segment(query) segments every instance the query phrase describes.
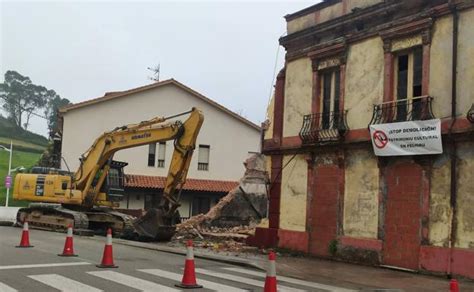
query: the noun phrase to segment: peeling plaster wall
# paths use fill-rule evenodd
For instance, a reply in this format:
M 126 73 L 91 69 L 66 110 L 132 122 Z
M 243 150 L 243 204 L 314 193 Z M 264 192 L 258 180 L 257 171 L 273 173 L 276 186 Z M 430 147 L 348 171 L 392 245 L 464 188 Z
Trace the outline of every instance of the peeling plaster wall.
M 287 22 L 287 33 L 289 34 L 302 30 L 311 26 L 313 26 L 316 24 L 316 20 L 315 13 L 312 13 L 305 15 L 292 20 Z
M 376 159 L 371 150 L 365 149 L 352 150 L 346 154 L 345 167 L 345 183 L 344 206 L 344 216 L 343 223 L 344 235 L 354 237 L 377 238 L 378 218 L 378 213 L 379 173 Z
M 284 107 L 284 118 L 283 137 L 297 136 L 302 126 L 303 116 L 311 113 L 312 80 L 312 69 L 311 60 L 308 58 L 303 58 L 288 63 L 286 70 L 285 88 Z
M 304 155 L 298 155 L 289 162 L 293 155 L 288 155 L 283 157 L 283 166 L 287 165 L 282 172 L 281 184 L 280 227 L 282 229 L 297 231 L 305 231 L 306 225 L 307 180 L 307 164 Z
M 458 143 L 458 168 L 457 181 L 458 185 L 457 190 L 457 222 L 456 247 L 463 248 L 474 248 L 474 213 L 473 209 L 474 203 L 474 142 Z
M 274 119 L 274 105 L 275 95 L 272 95 L 272 97 L 269 104 L 267 108 L 266 116 L 266 120 L 267 118 L 269 122 L 269 126 L 264 135 L 264 139 L 272 139 L 273 135 Z
M 442 247 L 449 247 L 449 237 L 451 221 L 452 211 L 450 204 L 450 157 L 447 153 L 448 150 L 445 144 L 445 153 L 439 156 L 434 160 L 433 165 L 431 179 L 431 186 L 429 222 L 429 239 L 430 245 Z
M 458 50 L 458 69 L 457 80 L 458 90 L 457 113 L 465 116 L 470 107 L 474 102 L 474 28 L 474 8 L 460 13 L 459 21 Z
M 430 71 L 429 94 L 430 96 L 434 97 L 432 107 L 434 116 L 438 118 L 448 117 L 450 115 L 451 109 L 449 105 L 451 104 L 451 90 L 452 84 L 451 79 L 452 69 L 451 71 L 452 63 L 452 17 L 450 16 L 438 19 L 435 23 L 433 27 L 432 42 L 430 52 Z
M 343 6 L 342 2 L 339 2 L 339 3 L 329 6 L 319 11 L 319 19 L 318 23 L 326 22 L 326 21 L 339 17 L 343 15 Z
M 347 121 L 349 128 L 353 129 L 366 128 L 369 123 L 372 116 L 373 104 L 382 102 L 383 98 L 383 76 L 384 60 L 383 43 L 380 37 L 375 37 L 353 45 L 350 47 L 346 66 L 345 94 L 344 101 L 345 107 L 348 111 Z
M 287 30 L 288 34 L 290 34 L 307 28 L 330 20 L 347 14 L 351 13 L 353 9 L 357 8 L 361 9 L 384 1 L 382 0 L 343 0 L 340 2 L 324 8 L 299 17 L 291 20 L 287 22 Z M 344 5 L 346 5 L 346 11 L 344 11 Z

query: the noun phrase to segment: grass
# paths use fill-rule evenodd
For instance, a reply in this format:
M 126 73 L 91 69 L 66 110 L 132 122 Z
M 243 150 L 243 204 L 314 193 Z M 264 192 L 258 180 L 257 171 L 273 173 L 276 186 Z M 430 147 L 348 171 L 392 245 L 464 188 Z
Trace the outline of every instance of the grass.
M 8 148 L 10 147 L 10 141 L 12 141 L 15 152 L 15 149 L 22 150 L 29 152 L 36 152 L 41 153 L 47 148 L 43 145 L 34 144 L 29 142 L 24 141 L 15 139 L 11 139 L 6 137 L 0 137 L 0 145 L 2 145 Z
M 13 150 L 12 163 L 12 169 L 17 167 L 22 166 L 28 169 L 36 164 L 40 158 L 41 154 L 37 153 L 20 151 L 15 151 L 15 147 Z M 9 152 L 0 149 L 0 206 L 4 206 L 6 197 L 5 178 L 8 172 Z M 26 206 L 29 202 L 19 201 L 14 201 L 12 198 L 13 185 L 10 190 L 9 205 L 12 206 Z M 13 173 L 12 177 L 15 175 Z

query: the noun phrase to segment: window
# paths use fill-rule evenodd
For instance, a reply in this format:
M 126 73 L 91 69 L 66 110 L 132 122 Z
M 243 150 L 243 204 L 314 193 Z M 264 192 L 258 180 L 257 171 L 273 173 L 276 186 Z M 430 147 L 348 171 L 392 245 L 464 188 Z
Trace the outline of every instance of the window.
M 148 166 L 152 166 L 151 167 L 155 166 L 155 159 L 156 147 L 156 143 L 151 143 L 153 144 L 149 144 L 148 164 Z
M 411 51 L 398 54 L 396 57 L 396 65 L 395 69 L 396 87 L 397 106 L 396 113 L 396 121 L 407 121 L 408 115 L 411 109 L 412 119 L 414 120 L 418 119 L 421 115 L 422 108 L 421 99 L 414 99 L 411 103 L 407 100 L 422 96 L 422 82 L 423 60 L 422 48 L 418 47 Z M 412 109 L 408 108 L 410 103 L 412 105 Z
M 192 203 L 192 216 L 194 216 L 200 214 L 206 214 L 210 209 L 210 198 L 206 197 L 194 197 Z
M 340 109 L 340 72 L 339 68 L 334 70 L 326 71 L 322 73 L 321 88 L 321 97 L 322 102 L 321 111 L 321 123 L 322 129 L 329 129 L 338 126 L 339 121 Z M 335 113 L 334 114 L 332 124 L 331 123 L 331 112 Z
M 210 146 L 208 145 L 199 145 L 198 162 L 198 170 L 207 171 L 209 167 L 209 160 Z
M 120 178 L 120 174 L 118 169 L 114 168 L 110 168 L 109 172 L 108 173 L 108 183 L 109 187 L 115 188 L 119 188 L 121 187 Z
M 166 142 L 160 142 L 159 145 L 158 150 L 158 154 L 157 167 L 162 168 L 166 167 L 165 166 L 165 162 L 166 148 Z

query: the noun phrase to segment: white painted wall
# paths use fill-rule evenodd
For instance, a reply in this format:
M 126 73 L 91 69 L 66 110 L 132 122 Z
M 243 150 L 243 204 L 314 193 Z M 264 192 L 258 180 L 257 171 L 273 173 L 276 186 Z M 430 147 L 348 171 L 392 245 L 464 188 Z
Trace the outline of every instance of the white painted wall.
M 189 93 L 173 84 L 169 84 L 155 88 L 68 111 L 64 115 L 62 154 L 73 172 L 78 168 L 80 155 L 85 152 L 99 135 L 118 126 L 134 123 L 150 119 L 157 116 L 166 116 L 187 111 L 196 106 L 203 111 L 205 119 L 196 144 L 210 145 L 209 171 L 197 171 L 197 147 L 187 176 L 191 178 L 221 180 L 239 180 L 243 174 L 244 170 L 243 162 L 247 157 L 249 151 L 259 151 L 260 135 L 258 130 L 248 125 Z M 120 151 L 115 155 L 114 159 L 130 163 L 125 169 L 126 174 L 136 174 L 166 176 L 173 150 L 172 141 L 167 142 L 165 168 L 148 167 L 148 145 Z M 62 161 L 62 170 L 67 168 Z

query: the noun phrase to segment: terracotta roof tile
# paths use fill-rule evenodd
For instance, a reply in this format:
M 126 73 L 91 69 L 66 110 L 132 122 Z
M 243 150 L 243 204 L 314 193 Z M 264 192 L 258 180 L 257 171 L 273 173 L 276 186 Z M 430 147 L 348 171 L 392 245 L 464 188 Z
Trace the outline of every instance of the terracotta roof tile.
M 208 180 L 200 179 L 196 179 L 188 178 L 182 190 L 195 191 L 220 192 L 227 193 L 239 185 L 239 183 L 235 181 Z M 166 177 L 157 176 L 135 175 L 129 174 L 125 176 L 125 187 L 136 188 L 163 189 L 165 184 Z

